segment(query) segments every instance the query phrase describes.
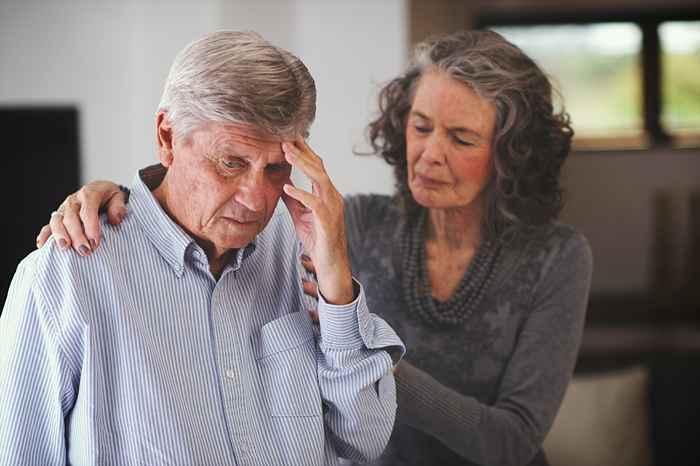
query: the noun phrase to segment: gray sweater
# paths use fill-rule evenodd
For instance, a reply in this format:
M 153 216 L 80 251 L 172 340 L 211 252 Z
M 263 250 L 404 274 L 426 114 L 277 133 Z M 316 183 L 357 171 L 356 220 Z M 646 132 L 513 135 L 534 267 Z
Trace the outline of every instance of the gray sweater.
M 552 224 L 519 234 L 502 250 L 503 258 L 496 277 L 478 309 L 461 326 L 445 329 L 429 328 L 420 318 L 409 313 L 402 297 L 400 235 L 403 222 L 400 212 L 388 196 L 362 195 L 346 198 L 346 216 L 353 273 L 364 286 L 370 309 L 379 314 L 396 330 L 409 351 L 396 370 L 398 408 L 396 425 L 389 445 L 378 465 L 548 465 L 540 446 L 553 421 L 572 373 L 582 333 L 592 268 L 591 250 L 585 238 L 569 226 Z

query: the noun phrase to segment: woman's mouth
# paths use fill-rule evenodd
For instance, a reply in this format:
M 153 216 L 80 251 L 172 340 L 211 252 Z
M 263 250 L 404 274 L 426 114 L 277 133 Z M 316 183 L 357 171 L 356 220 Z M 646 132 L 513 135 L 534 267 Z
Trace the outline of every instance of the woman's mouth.
M 434 188 L 438 188 L 442 187 L 448 183 L 446 182 L 429 177 L 420 174 L 416 174 L 414 178 L 415 181 L 419 186 L 430 189 Z

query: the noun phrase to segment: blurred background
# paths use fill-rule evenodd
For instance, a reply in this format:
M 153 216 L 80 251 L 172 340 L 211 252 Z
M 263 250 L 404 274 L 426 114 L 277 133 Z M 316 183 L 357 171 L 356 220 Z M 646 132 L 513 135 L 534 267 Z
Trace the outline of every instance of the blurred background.
M 110 179 L 128 185 L 138 168 L 155 162 L 154 113 L 170 63 L 179 49 L 192 40 L 217 29 L 251 29 L 298 55 L 309 67 L 318 87 L 318 110 L 310 141 L 342 193 L 393 191 L 390 167 L 374 157 L 352 155 L 367 148 L 363 129 L 375 111 L 378 88 L 407 65 L 412 45 L 431 35 L 466 28 L 494 28 L 529 53 L 552 77 L 572 117 L 576 135 L 575 148 L 563 174 L 567 202 L 562 221 L 575 225 L 588 237 L 594 250 L 595 267 L 587 325 L 575 383 L 548 444 L 548 452 L 562 464 L 700 464 L 694 434 L 700 421 L 700 207 L 700 6 L 696 0 L 573 0 L 566 2 L 526 0 L 381 0 L 197 0 L 120 0 L 0 0 L 0 132 L 2 144 L 5 255 L 0 266 L 0 292 L 3 300 L 18 261 L 34 248 L 35 235 L 67 193 L 94 179 Z

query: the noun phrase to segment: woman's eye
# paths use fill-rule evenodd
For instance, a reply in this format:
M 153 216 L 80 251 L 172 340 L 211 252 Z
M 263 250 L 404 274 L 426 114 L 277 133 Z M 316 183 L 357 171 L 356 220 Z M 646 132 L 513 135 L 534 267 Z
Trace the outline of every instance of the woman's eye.
M 460 138 L 455 136 L 454 139 L 457 144 L 463 146 L 468 147 L 473 146 L 475 145 L 471 142 Z
M 421 126 L 415 125 L 414 127 L 417 132 L 425 134 L 425 133 L 429 133 L 431 130 L 431 128 L 425 126 Z

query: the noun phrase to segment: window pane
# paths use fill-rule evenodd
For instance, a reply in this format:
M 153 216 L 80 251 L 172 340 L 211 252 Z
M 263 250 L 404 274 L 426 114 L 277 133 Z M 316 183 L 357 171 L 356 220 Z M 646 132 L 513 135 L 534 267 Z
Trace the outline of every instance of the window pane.
M 520 47 L 542 67 L 562 93 L 567 110 L 571 115 L 577 137 L 608 137 L 625 135 L 632 136 L 641 134 L 643 130 L 642 112 L 640 55 L 642 34 L 640 28 L 635 23 L 600 23 L 598 24 L 513 27 L 500 27 L 492 28 Z
M 661 24 L 659 29 L 662 51 L 662 59 L 663 99 L 662 122 L 666 130 L 672 133 L 691 131 L 696 132 L 700 131 L 700 21 L 692 22 L 669 22 Z

